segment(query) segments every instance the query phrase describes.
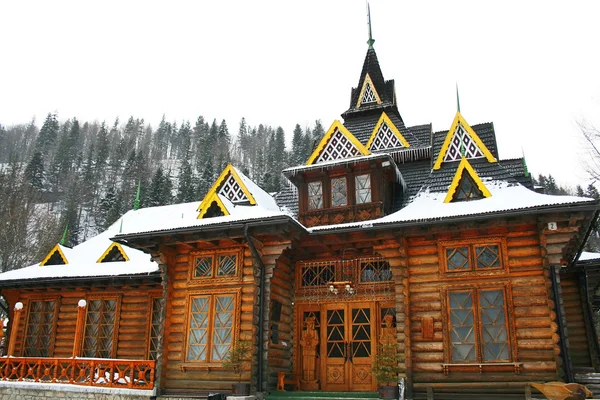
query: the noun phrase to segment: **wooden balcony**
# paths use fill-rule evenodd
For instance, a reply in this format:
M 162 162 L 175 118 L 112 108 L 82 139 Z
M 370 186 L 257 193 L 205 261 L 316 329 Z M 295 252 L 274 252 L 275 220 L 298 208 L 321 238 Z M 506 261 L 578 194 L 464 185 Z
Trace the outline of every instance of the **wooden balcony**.
M 307 227 L 338 224 L 345 223 L 358 222 L 375 219 L 383 216 L 383 202 L 372 202 L 370 203 L 323 209 L 313 210 L 301 212 L 299 216 L 300 222 Z
M 19 357 L 0 357 L 0 381 L 53 383 L 100 387 L 138 389 L 152 390 L 154 386 L 155 370 L 155 360 L 127 360 L 80 358 L 41 358 Z

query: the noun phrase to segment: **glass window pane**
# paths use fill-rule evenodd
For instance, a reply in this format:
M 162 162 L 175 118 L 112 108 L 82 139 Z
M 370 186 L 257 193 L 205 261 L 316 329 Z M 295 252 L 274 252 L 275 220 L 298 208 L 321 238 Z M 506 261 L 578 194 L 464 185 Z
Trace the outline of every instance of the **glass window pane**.
M 452 361 L 476 361 L 477 358 L 473 307 L 472 292 L 449 292 L 450 314 L 450 328 L 452 347 Z
M 228 355 L 232 345 L 233 339 L 233 323 L 234 301 L 234 296 L 232 295 L 215 296 L 215 308 L 213 324 L 212 347 L 211 361 L 221 361 Z
M 315 182 L 308 182 L 308 209 L 310 210 L 323 208 L 322 184 L 319 180 Z
M 113 338 L 116 330 L 116 317 L 117 301 L 113 299 L 96 299 L 88 301 L 87 306 L 87 310 L 85 332 L 83 343 L 83 356 L 94 358 L 111 358 L 113 355 L 114 342 Z
M 208 297 L 196 297 L 192 299 L 190 318 L 190 324 L 188 334 L 188 348 L 187 359 L 195 361 L 204 361 L 207 359 L 206 354 L 207 343 L 208 321 L 209 299 Z
M 369 173 L 364 175 L 359 175 L 355 177 L 356 199 L 356 204 L 362 204 L 371 202 L 371 183 Z
M 480 246 L 476 247 L 477 269 L 493 268 L 501 268 L 500 259 L 499 245 L 487 245 L 485 246 Z
M 331 179 L 332 207 L 347 206 L 347 186 L 345 177 L 335 178 Z
M 208 277 L 212 276 L 212 257 L 208 256 L 204 256 L 200 257 L 196 257 L 195 261 L 194 274 L 194 278 L 204 277 Z
M 457 248 L 446 248 L 447 267 L 449 271 L 456 270 L 470 270 L 471 268 L 469 260 L 469 254 L 468 247 L 461 247 Z
M 508 339 L 506 323 L 506 314 L 504 306 L 504 290 L 482 290 L 480 293 L 480 314 L 482 330 L 483 357 L 483 361 L 507 361 L 510 359 L 508 345 Z
M 234 253 L 234 255 L 223 255 L 219 256 L 218 276 L 232 276 L 236 275 L 237 257 Z

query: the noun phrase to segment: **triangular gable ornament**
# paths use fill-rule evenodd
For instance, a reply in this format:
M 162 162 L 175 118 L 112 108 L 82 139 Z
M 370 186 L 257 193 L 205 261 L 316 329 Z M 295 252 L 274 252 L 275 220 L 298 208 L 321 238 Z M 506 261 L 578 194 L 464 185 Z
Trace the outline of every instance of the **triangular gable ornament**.
M 39 265 L 42 266 L 51 265 L 55 265 L 68 264 L 68 261 L 61 248 L 59 244 L 56 244 Z
M 120 244 L 113 242 L 106 250 L 97 261 L 97 263 L 109 262 L 120 261 L 129 261 L 129 258 L 124 250 Z
M 310 165 L 332 160 L 343 159 L 364 155 L 370 155 L 369 150 L 356 139 L 343 125 L 339 120 L 335 120 L 329 129 L 325 134 L 307 161 L 306 165 Z
M 375 88 L 371 79 L 368 73 L 367 73 L 364 80 L 363 85 L 360 92 L 356 106 L 357 108 L 364 104 L 369 104 L 373 103 L 380 104 L 382 103 L 381 99 Z
M 409 148 L 411 146 L 403 136 L 397 127 L 393 123 L 386 113 L 383 112 L 373 131 L 365 147 L 371 151 L 382 150 L 401 147 Z
M 474 200 L 480 198 L 487 198 L 492 196 L 490 192 L 466 158 L 463 157 L 457 169 L 444 201 L 444 203 L 449 203 L 455 201 Z M 462 192 L 464 196 L 460 196 Z
M 226 216 L 230 214 L 220 197 L 222 196 L 234 204 L 245 204 L 256 205 L 256 201 L 232 165 L 228 164 L 213 185 L 197 209 L 199 212 L 198 219 L 203 218 L 214 203 L 219 208 L 222 214 Z
M 480 158 L 484 157 L 491 163 L 497 161 L 479 137 L 466 121 L 459 111 L 457 111 L 455 118 L 441 148 L 433 168 L 435 170 L 439 169 L 442 163 L 448 161 L 455 161 L 460 160 L 463 156 L 467 158 Z

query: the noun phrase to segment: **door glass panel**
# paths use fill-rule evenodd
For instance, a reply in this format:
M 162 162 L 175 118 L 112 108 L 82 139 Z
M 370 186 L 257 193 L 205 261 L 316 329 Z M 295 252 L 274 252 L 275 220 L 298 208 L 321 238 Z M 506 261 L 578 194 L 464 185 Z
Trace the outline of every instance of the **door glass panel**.
M 357 309 L 352 309 L 352 357 L 371 357 L 371 310 L 368 308 L 359 308 Z
M 327 356 L 330 358 L 345 358 L 345 339 L 344 330 L 345 326 L 344 321 L 344 310 L 327 310 Z

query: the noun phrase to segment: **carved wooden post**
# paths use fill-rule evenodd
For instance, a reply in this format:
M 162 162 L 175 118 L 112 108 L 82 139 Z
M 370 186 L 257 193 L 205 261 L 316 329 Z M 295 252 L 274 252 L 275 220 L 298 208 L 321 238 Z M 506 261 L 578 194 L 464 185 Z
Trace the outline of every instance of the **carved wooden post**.
M 303 363 L 302 368 L 302 390 L 318 390 L 318 386 L 316 374 L 316 348 L 319 342 L 318 333 L 315 328 L 315 317 L 306 317 L 305 324 L 306 322 L 306 327 L 302 332 L 300 343 L 302 347 L 302 359 Z
M 14 354 L 16 343 L 16 339 L 18 334 L 18 330 L 20 321 L 20 315 L 23 308 L 23 302 L 17 302 L 14 308 L 13 317 L 11 323 L 11 331 L 9 339 L 10 341 L 7 353 L 8 356 L 14 356 Z
M 393 322 L 394 318 L 391 314 L 384 315 L 383 321 L 385 325 L 382 329 L 379 340 L 380 344 L 384 346 L 397 345 L 397 336 L 396 327 L 393 326 Z
M 73 350 L 73 358 L 80 356 L 81 350 L 81 346 L 83 338 L 83 331 L 85 320 L 85 312 L 87 303 L 85 299 L 81 299 L 78 303 L 78 311 L 77 316 L 75 336 Z

